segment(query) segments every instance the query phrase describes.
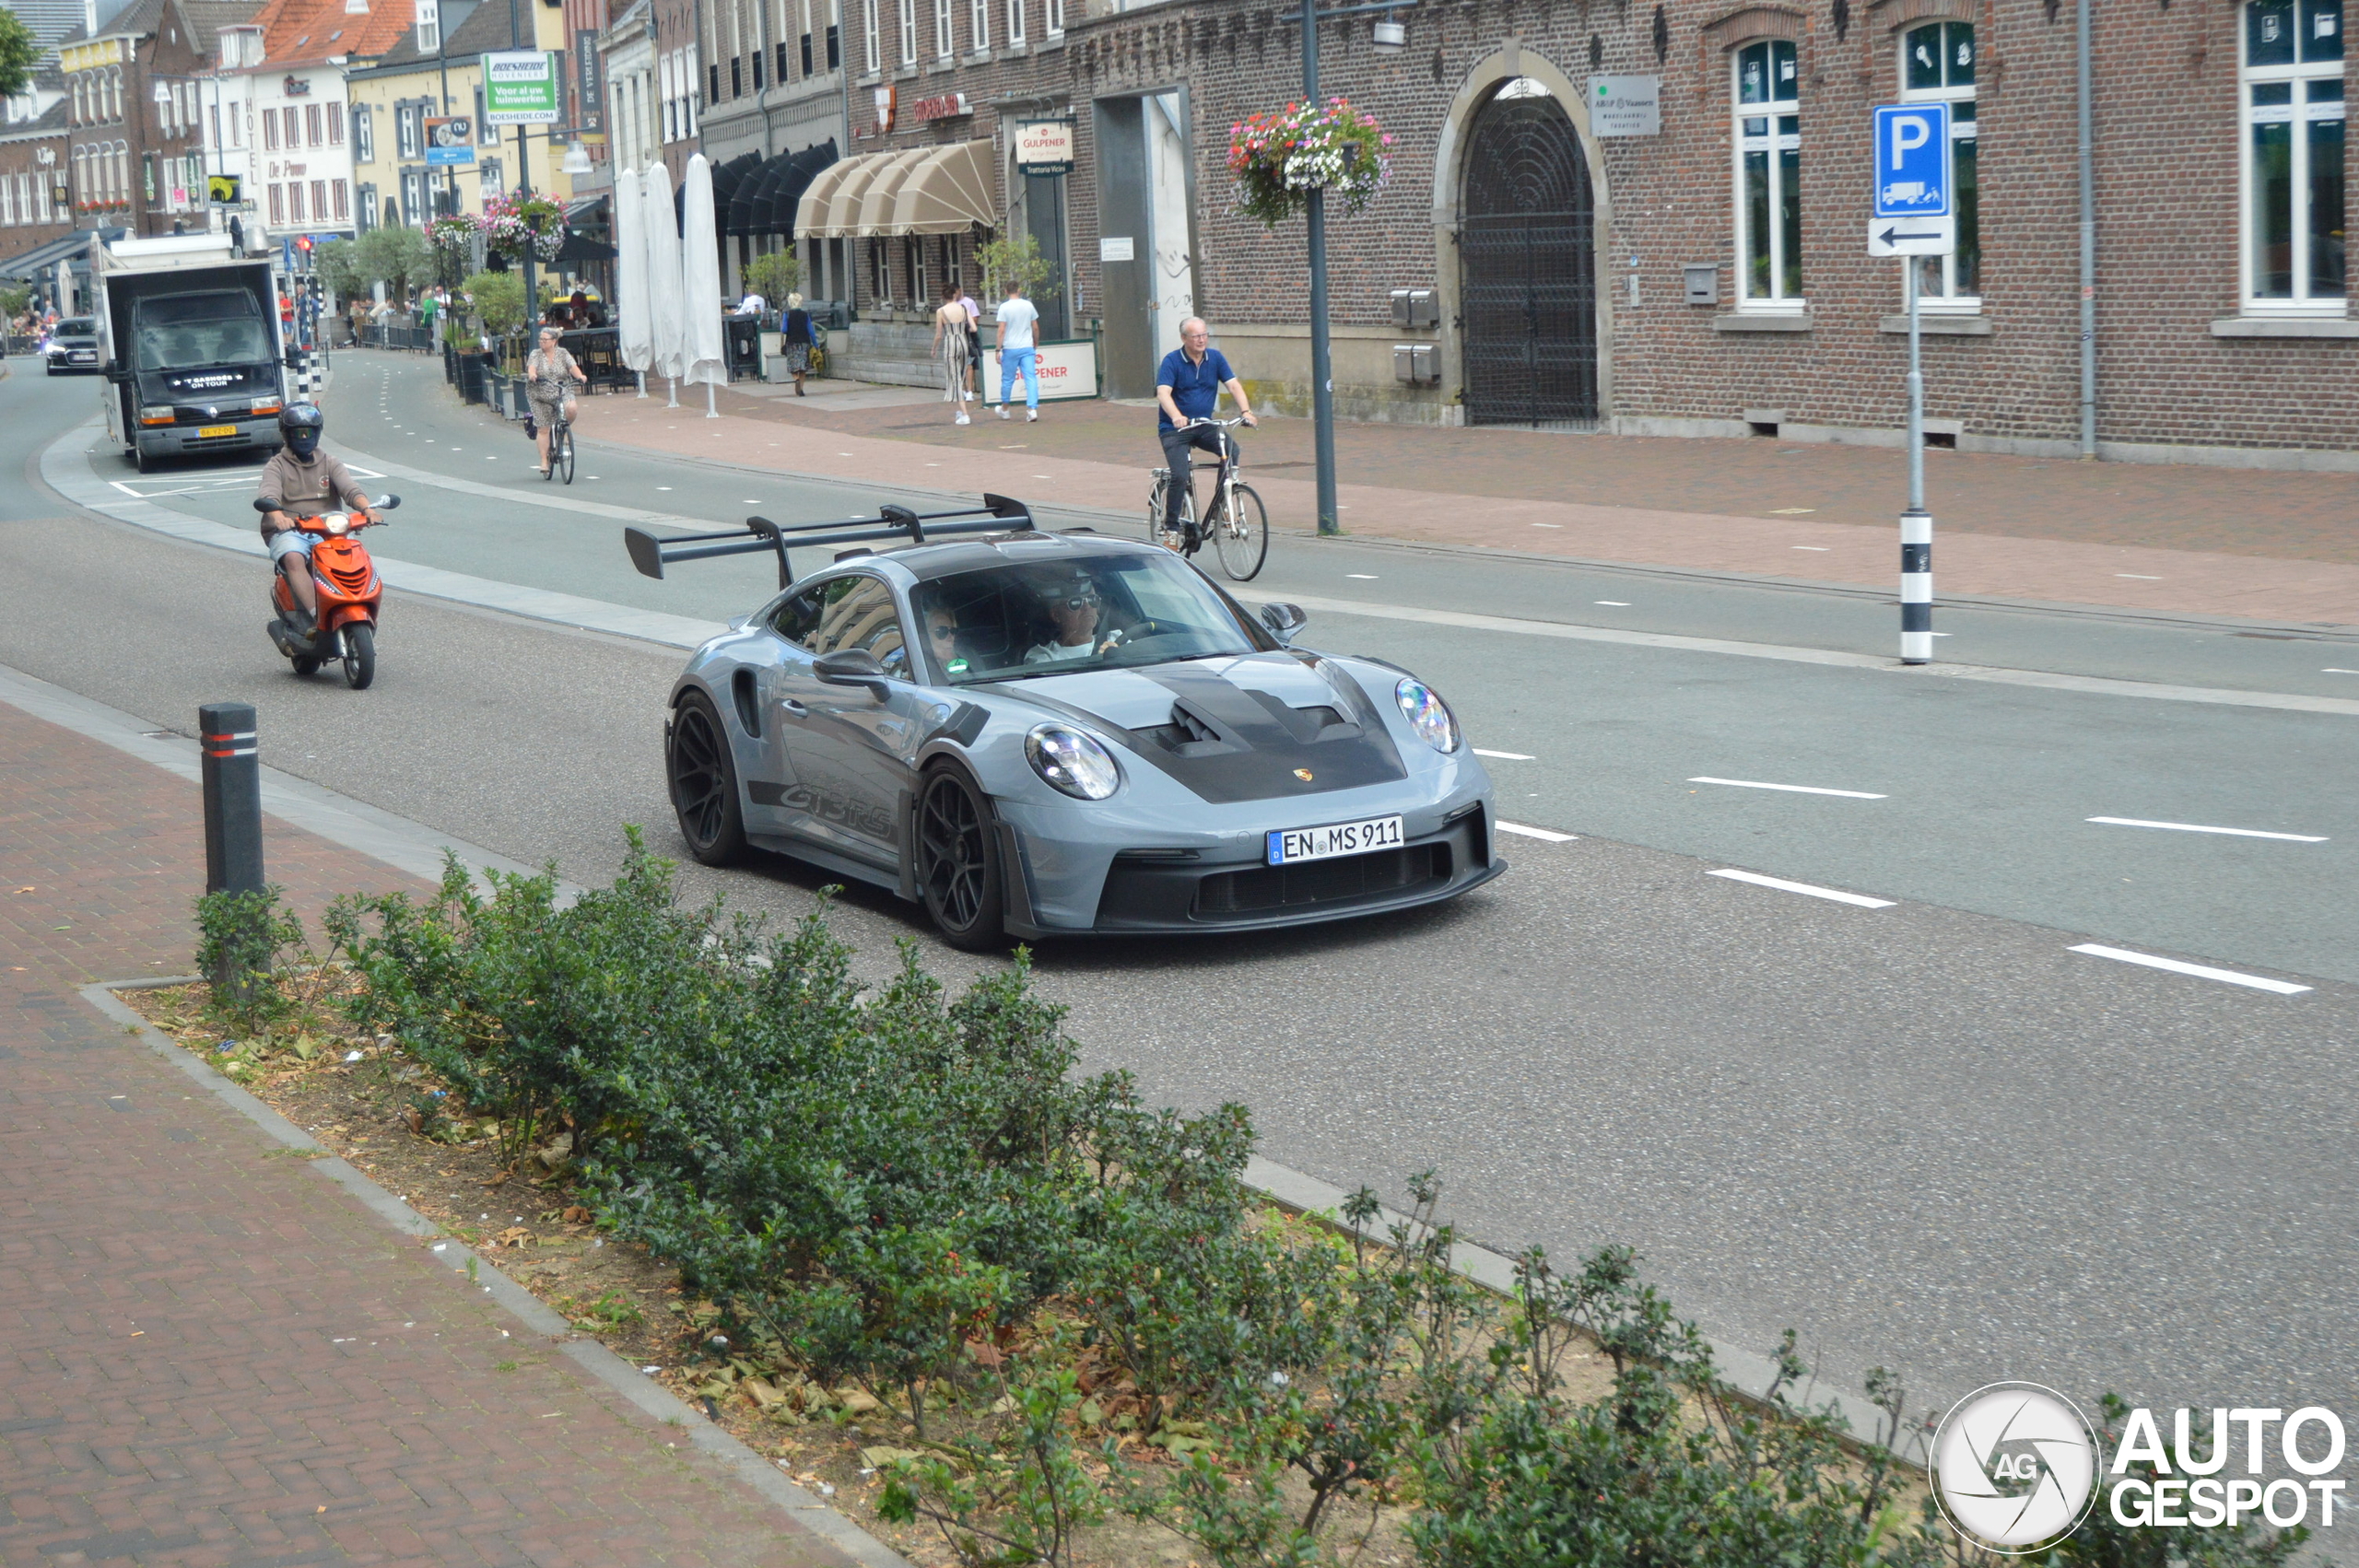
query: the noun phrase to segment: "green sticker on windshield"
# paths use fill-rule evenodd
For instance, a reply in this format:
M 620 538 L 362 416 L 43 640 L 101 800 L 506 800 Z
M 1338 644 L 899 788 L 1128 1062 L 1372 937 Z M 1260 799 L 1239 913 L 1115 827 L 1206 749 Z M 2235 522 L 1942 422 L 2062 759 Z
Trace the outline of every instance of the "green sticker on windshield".
M 953 674 L 965 673 L 968 667 L 968 661 L 963 659 L 954 659 L 947 663 L 946 670 Z

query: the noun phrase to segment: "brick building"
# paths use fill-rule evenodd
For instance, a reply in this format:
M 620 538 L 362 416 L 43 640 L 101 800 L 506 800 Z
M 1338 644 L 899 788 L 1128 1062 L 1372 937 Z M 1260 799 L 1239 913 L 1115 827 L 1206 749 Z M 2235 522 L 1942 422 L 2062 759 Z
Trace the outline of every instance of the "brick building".
M 86 25 L 61 39 L 58 49 L 69 109 L 69 181 L 78 228 L 123 226 L 135 235 L 165 234 L 209 226 L 203 125 L 213 101 L 205 80 L 213 72 L 219 31 L 254 14 L 256 0 L 135 0 L 101 22 L 94 6 L 86 8 Z
M 1433 0 L 1400 10 L 1406 47 L 1379 51 L 1365 16 L 1321 27 L 1322 89 L 1372 111 L 1395 139 L 1389 187 L 1364 214 L 1329 226 L 1337 405 L 1353 416 L 1447 423 L 1503 421 L 1632 432 L 1897 442 L 1905 356 L 1901 263 L 1867 257 L 1871 105 L 1907 99 L 1950 103 L 1964 204 L 1958 257 L 1924 263 L 1929 437 L 1964 449 L 2077 454 L 2081 437 L 2081 266 L 2075 7 L 2071 0 Z M 2096 10 L 2093 44 L 2095 435 L 2107 457 L 2359 469 L 2359 328 L 2345 294 L 2344 109 L 2356 64 L 2343 48 L 2343 0 L 2130 0 Z M 1187 312 L 1205 314 L 1262 401 L 1298 408 L 1309 401 L 1302 224 L 1268 230 L 1232 213 L 1225 156 L 1231 123 L 1300 97 L 1299 13 L 1259 0 L 1196 0 L 1070 18 L 1050 0 L 858 0 L 850 30 L 854 155 L 988 142 L 997 232 L 1035 232 L 1069 256 L 1064 301 L 1077 325 L 1101 322 L 1108 391 L 1137 393 Z M 946 269 L 971 265 L 974 234 L 806 233 L 809 257 L 850 275 L 864 317 L 887 318 Z M 1061 181 L 1018 180 L 1007 158 L 1017 121 L 1071 117 L 1076 162 Z M 1660 105 L 1652 134 L 1601 135 L 1589 106 L 1595 76 L 1637 77 Z M 1437 326 L 1396 328 L 1389 296 L 1401 287 L 1437 291 Z M 1396 380 L 1394 345 L 1430 344 L 1435 384 Z
M 70 199 L 62 201 L 70 155 L 68 118 L 71 111 L 62 90 L 62 76 L 53 69 L 37 76 L 25 93 L 8 100 L 0 116 L 0 267 L 67 235 L 72 229 Z

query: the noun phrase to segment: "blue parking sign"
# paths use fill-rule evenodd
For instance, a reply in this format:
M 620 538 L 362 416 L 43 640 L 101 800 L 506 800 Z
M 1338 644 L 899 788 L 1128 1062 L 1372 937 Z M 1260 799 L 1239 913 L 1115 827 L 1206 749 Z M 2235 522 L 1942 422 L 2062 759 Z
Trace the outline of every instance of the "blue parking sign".
M 1873 111 L 1874 169 L 1873 216 L 1878 218 L 1947 216 L 1952 213 L 1952 150 L 1949 104 L 1938 101 L 1877 106 Z

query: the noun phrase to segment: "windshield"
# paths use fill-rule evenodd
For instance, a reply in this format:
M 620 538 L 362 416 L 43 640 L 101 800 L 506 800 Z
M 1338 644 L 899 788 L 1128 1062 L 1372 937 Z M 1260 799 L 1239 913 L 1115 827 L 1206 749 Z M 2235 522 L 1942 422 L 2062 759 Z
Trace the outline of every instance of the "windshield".
M 945 684 L 956 685 L 1256 651 L 1273 645 L 1196 572 L 1167 554 L 1088 556 L 1047 565 L 1008 565 L 937 579 L 920 585 L 911 597 L 930 658 Z
M 96 333 L 95 320 L 91 318 L 63 319 L 56 323 L 53 333 L 56 336 L 94 336 Z
M 264 324 L 250 296 L 241 292 L 227 291 L 143 300 L 138 307 L 137 361 L 139 369 L 173 371 L 258 363 L 271 357 Z

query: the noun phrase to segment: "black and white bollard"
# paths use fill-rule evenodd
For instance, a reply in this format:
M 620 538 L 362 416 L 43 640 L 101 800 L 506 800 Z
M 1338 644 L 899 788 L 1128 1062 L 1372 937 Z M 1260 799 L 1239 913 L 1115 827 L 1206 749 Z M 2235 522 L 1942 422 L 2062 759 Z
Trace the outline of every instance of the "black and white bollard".
M 1920 508 L 1912 507 L 1901 515 L 1901 662 L 1906 665 L 1919 665 L 1931 662 L 1932 634 L 1931 516 Z
M 264 884 L 255 708 L 248 703 L 213 703 L 200 706 L 201 781 L 206 855 L 206 892 L 262 892 Z

